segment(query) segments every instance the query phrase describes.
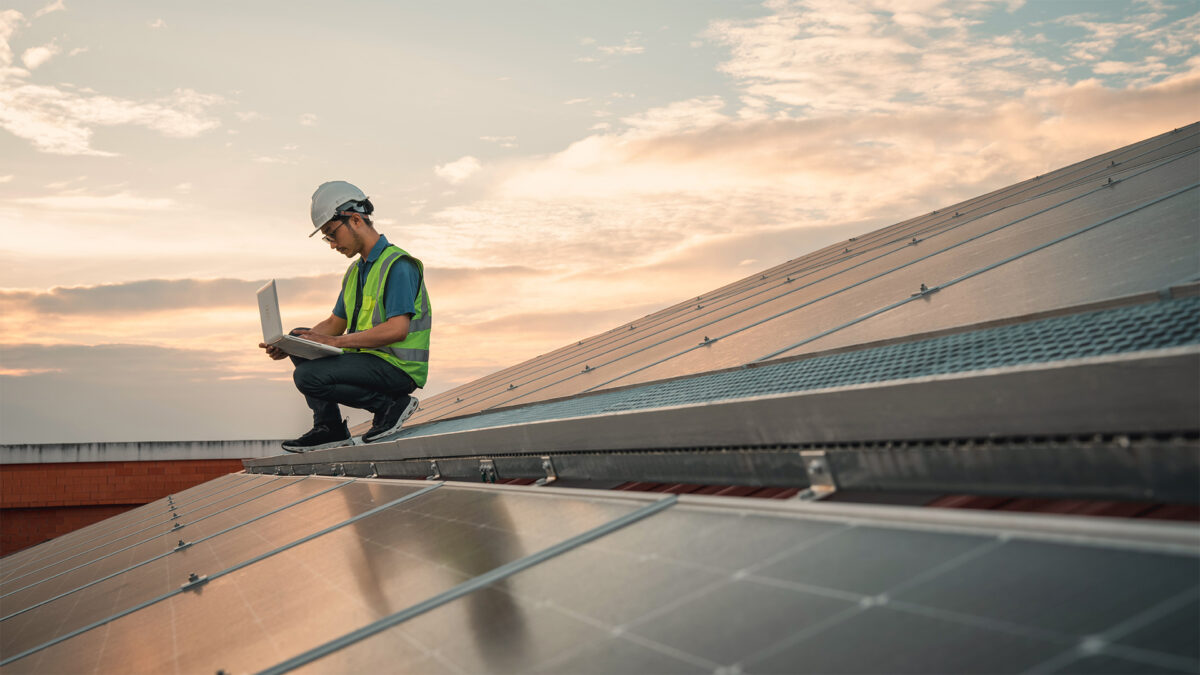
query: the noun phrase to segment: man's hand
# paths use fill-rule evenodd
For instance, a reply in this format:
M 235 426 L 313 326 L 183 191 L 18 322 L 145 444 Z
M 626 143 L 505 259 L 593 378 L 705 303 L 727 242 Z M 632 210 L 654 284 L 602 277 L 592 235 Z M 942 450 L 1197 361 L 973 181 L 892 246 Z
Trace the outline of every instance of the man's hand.
M 274 346 L 268 345 L 264 343 L 259 343 L 259 347 L 264 349 L 269 357 L 274 360 L 280 360 L 288 356 L 288 354 L 282 350 Z
M 316 342 L 340 347 L 339 341 L 342 336 L 330 336 L 314 332 L 308 329 L 298 329 L 291 334 Z

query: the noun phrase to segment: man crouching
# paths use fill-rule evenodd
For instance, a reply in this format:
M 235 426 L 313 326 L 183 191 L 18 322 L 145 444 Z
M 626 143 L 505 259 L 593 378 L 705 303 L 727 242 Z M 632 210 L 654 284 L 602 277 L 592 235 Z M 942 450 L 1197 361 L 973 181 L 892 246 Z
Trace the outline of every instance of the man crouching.
M 295 383 L 313 412 L 314 427 L 299 438 L 282 443 L 282 448 L 290 452 L 303 452 L 352 444 L 352 438 L 338 405 L 366 409 L 374 414 L 372 427 L 361 438 L 367 444 L 399 431 L 404 421 L 418 408 L 418 399 L 410 395 L 427 382 L 432 315 L 421 261 L 390 242 L 374 228 L 371 218 L 374 207 L 363 192 L 344 180 L 323 183 L 312 196 L 311 216 L 314 229 L 310 237 L 320 232 L 330 247 L 348 258 L 358 257 L 348 268 L 331 315 L 311 328 L 296 328 L 292 334 L 343 349 L 342 355 L 309 360 L 293 356 Z M 272 359 L 280 360 L 288 354 L 274 347 L 260 343 Z

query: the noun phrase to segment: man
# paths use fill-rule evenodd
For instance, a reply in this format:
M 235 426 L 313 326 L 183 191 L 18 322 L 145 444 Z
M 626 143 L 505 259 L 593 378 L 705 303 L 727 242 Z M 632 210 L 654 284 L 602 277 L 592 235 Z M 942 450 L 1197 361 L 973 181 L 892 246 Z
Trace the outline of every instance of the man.
M 322 184 L 312 196 L 311 217 L 315 228 L 310 237 L 319 232 L 331 248 L 349 258 L 359 257 L 348 268 L 332 314 L 314 327 L 294 329 L 291 334 L 344 349 L 341 355 L 309 360 L 294 357 L 294 382 L 313 412 L 314 426 L 308 433 L 281 445 L 288 452 L 303 452 L 352 444 L 352 438 L 338 404 L 374 412 L 373 426 L 361 438 L 367 444 L 396 432 L 418 406 L 418 399 L 409 395 L 426 383 L 432 317 L 421 262 L 377 233 L 370 218 L 374 207 L 364 193 L 349 182 L 335 181 Z M 288 355 L 279 349 L 260 343 L 270 358 L 278 360 Z

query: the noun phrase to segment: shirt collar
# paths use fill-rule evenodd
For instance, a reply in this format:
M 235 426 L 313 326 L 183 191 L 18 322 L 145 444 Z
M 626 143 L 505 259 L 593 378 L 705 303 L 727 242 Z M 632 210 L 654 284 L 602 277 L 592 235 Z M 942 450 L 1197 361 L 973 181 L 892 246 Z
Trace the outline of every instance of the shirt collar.
M 377 260 L 389 243 L 385 235 L 381 234 L 378 240 L 369 253 L 366 259 L 367 264 L 373 263 L 376 259 Z

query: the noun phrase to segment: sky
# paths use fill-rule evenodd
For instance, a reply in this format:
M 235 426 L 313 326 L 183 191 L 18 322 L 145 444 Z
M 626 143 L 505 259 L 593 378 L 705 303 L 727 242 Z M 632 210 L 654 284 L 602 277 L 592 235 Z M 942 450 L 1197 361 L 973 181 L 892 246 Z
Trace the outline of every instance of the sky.
M 409 1 L 103 2 L 9 0 L 0 11 L 0 397 L 0 444 L 292 438 L 309 429 L 311 416 L 291 383 L 290 365 L 262 355 L 254 290 L 277 278 L 285 327 L 314 324 L 330 314 L 347 261 L 310 233 L 309 198 L 328 179 L 353 181 L 373 199 L 380 232 L 424 261 L 435 320 L 428 397 L 822 247 L 1196 121 L 1200 110 L 1200 3 L 1195 0 L 807 0 Z M 347 411 L 352 424 L 368 419 L 364 411 Z

